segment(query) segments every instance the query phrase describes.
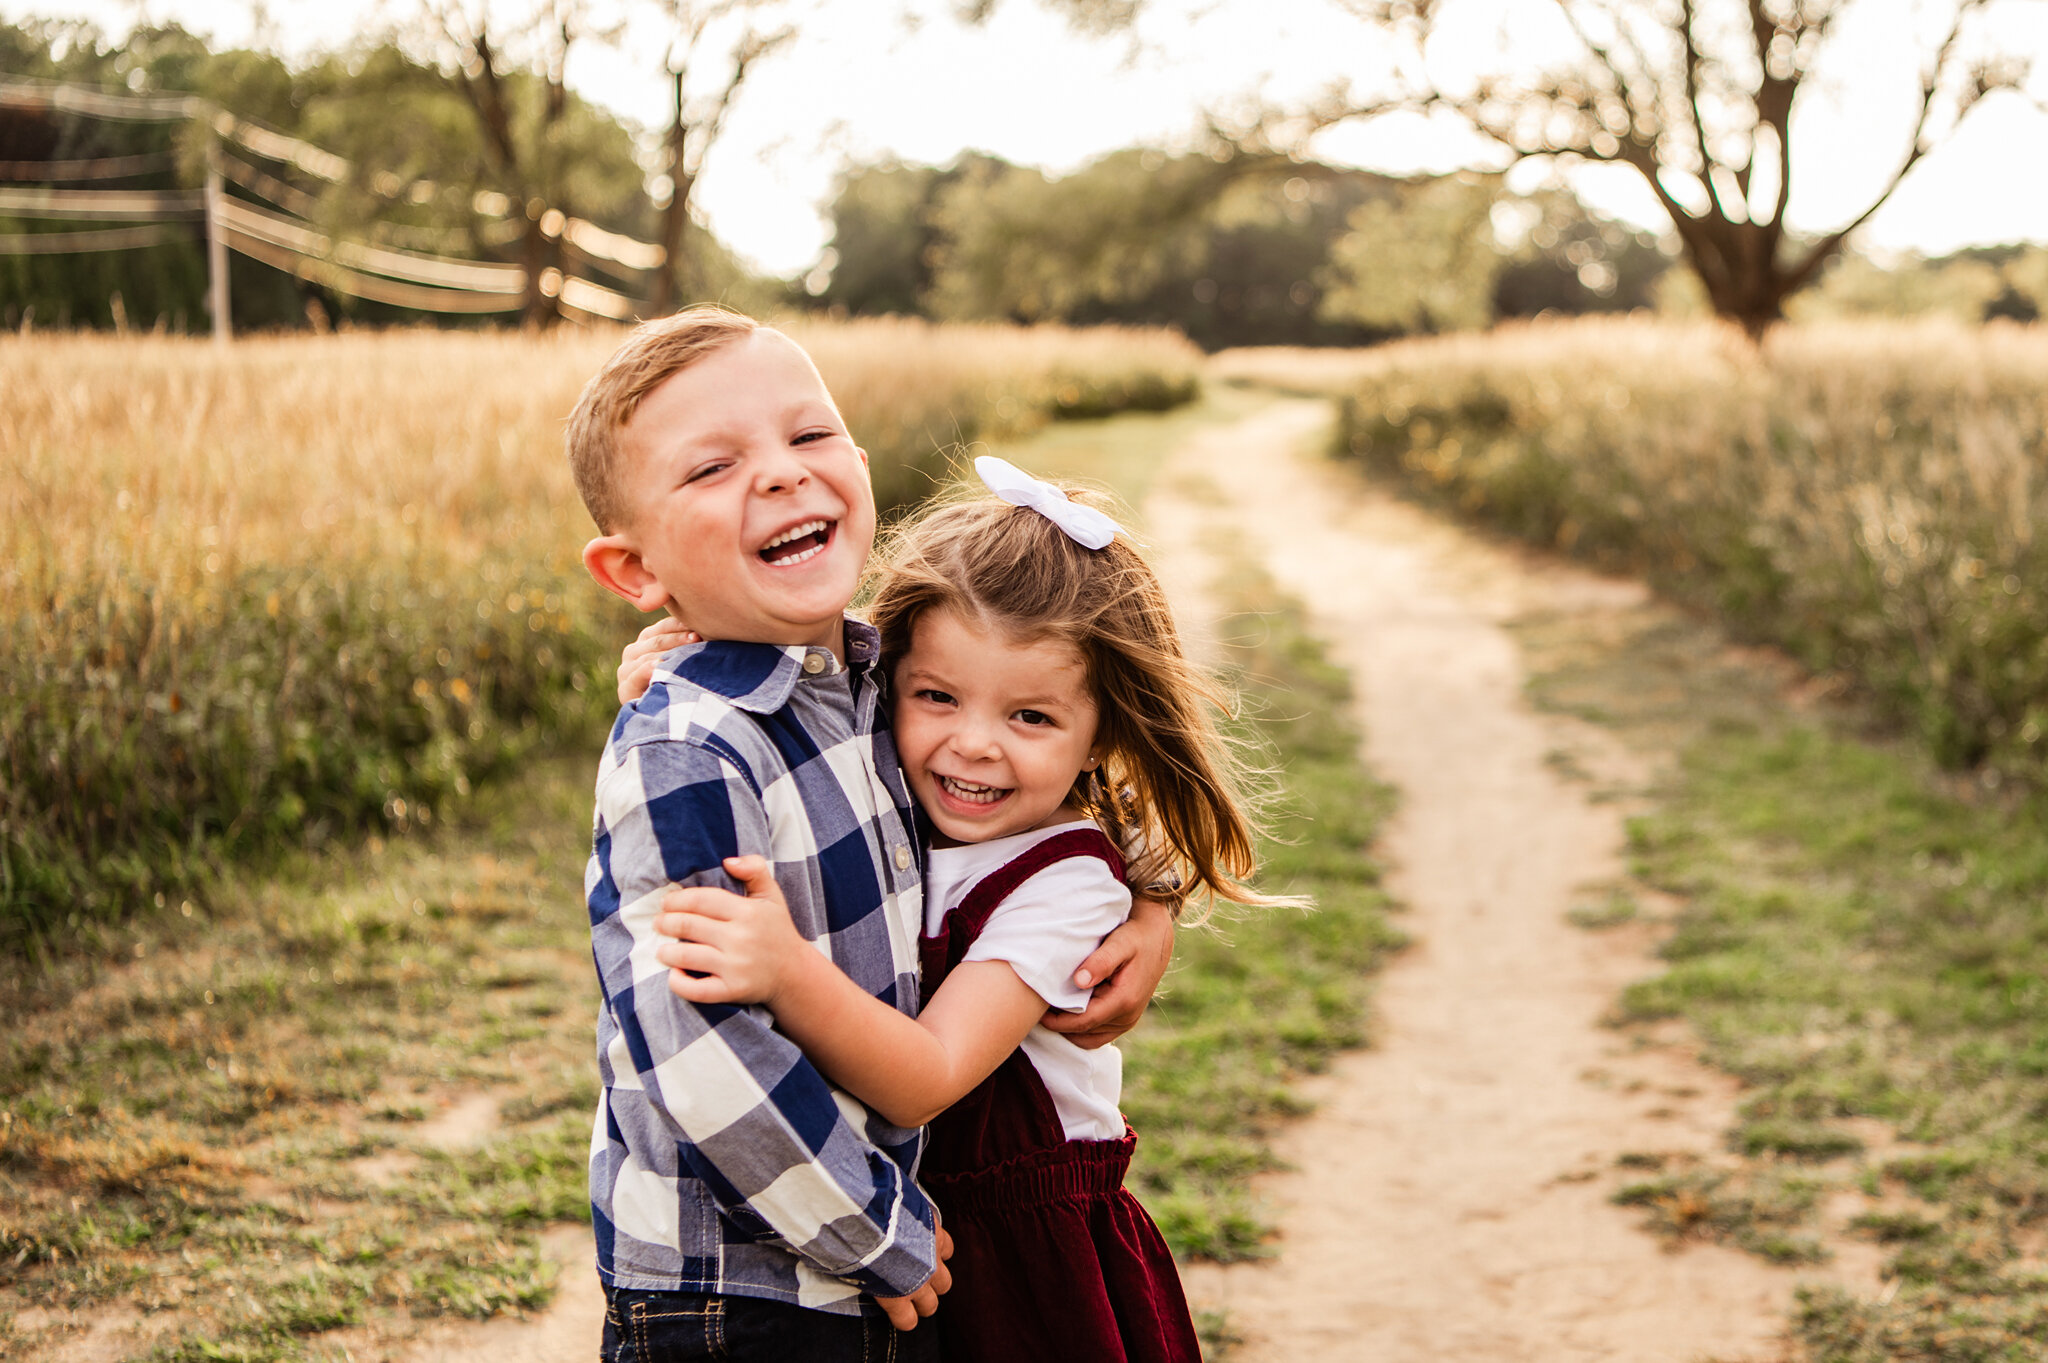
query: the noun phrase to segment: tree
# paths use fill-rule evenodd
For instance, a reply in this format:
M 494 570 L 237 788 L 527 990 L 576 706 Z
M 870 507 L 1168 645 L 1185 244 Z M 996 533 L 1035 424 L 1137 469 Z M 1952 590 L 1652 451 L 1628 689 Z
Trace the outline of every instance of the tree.
M 939 195 L 974 164 L 991 159 L 969 152 L 945 168 L 887 161 L 846 167 L 839 176 L 830 212 L 833 230 L 821 289 L 815 294 L 819 305 L 859 315 L 922 314 L 932 285 L 933 261 L 940 238 L 932 217 Z
M 1404 185 L 1393 199 L 1369 202 L 1352 211 L 1349 232 L 1333 245 L 1321 307 L 1323 316 L 1403 332 L 1481 329 L 1493 321 L 1493 290 L 1506 259 L 1495 243 L 1491 215 L 1500 192 L 1498 175 L 1441 177 Z
M 467 100 L 482 135 L 487 160 L 501 191 L 526 209 L 520 261 L 527 275 L 521 320 L 530 325 L 556 321 L 560 311 L 548 283 L 562 279 L 560 225 L 546 217 L 548 206 L 565 215 L 571 210 L 560 185 L 564 160 L 554 135 L 570 104 L 565 75 L 571 46 L 588 31 L 588 12 L 581 0 L 542 0 L 525 24 L 510 25 L 509 32 L 495 24 L 488 0 L 428 0 L 428 13 L 441 38 L 456 51 L 456 62 L 449 81 Z M 523 80 L 522 60 L 535 79 Z
M 652 306 L 655 315 L 665 315 L 676 307 L 678 274 L 685 264 L 690 201 L 705 160 L 718 139 L 738 93 L 755 65 L 796 38 L 793 25 L 763 26 L 759 19 L 777 0 L 660 0 L 658 8 L 671 35 L 663 60 L 672 89 L 671 118 L 663 139 L 666 198 L 655 195 L 660 211 L 659 239 L 668 259 L 656 278 Z M 727 31 L 735 28 L 708 89 L 693 90 L 692 71 L 701 73 Z
M 1053 180 L 1036 170 L 990 159 L 976 161 L 942 190 L 931 219 L 938 232 L 928 306 L 935 315 L 951 318 L 998 318 L 1028 322 L 1070 319 L 1089 300 L 1113 300 L 1135 295 L 1202 247 L 1208 214 L 1228 187 L 1261 167 L 1252 157 L 1167 156 L 1134 148 L 1108 154 L 1072 174 Z
M 1545 15 L 1553 32 L 1524 32 L 1512 45 L 1503 41 L 1495 68 L 1464 78 L 1449 72 L 1445 42 L 1469 46 L 1475 11 L 1457 0 L 1335 0 L 1390 41 L 1393 71 L 1384 89 L 1360 100 L 1344 89 L 1305 113 L 1309 130 L 1396 113 L 1448 113 L 1482 135 L 1510 159 L 1549 158 L 1626 165 L 1639 174 L 1666 213 L 1714 311 L 1758 334 L 1783 318 L 1785 300 L 1812 282 L 1906 178 L 1989 94 L 2022 90 L 2030 69 L 2025 57 L 1993 51 L 1983 38 L 1984 17 L 1994 0 L 1943 0 L 1940 23 L 1922 38 L 1912 137 L 1880 190 L 1844 224 L 1810 241 L 1788 232 L 1784 217 L 1799 166 L 1790 136 L 1796 104 L 1820 68 L 1851 0 L 1552 0 L 1515 6 L 1517 16 Z M 1047 0 L 1085 28 L 1129 22 L 1131 0 Z M 1522 55 L 1555 51 L 1547 61 Z

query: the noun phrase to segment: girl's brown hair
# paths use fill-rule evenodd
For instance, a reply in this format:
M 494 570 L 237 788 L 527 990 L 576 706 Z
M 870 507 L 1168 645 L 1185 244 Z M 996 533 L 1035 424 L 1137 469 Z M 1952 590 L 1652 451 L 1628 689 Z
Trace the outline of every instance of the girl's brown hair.
M 1178 893 L 1249 904 L 1282 903 L 1248 888 L 1257 866 L 1255 820 L 1244 761 L 1216 728 L 1215 714 L 1230 712 L 1233 697 L 1223 685 L 1186 657 L 1161 584 L 1136 547 L 1121 533 L 1101 551 L 1079 545 L 1042 514 L 988 496 L 961 495 L 898 527 L 883 544 L 870 609 L 888 668 L 906 655 L 917 619 L 939 607 L 1028 643 L 1049 639 L 1067 643 L 1083 658 L 1098 711 L 1098 769 L 1078 776 L 1071 798 L 1135 856 L 1125 876 L 1135 887 L 1179 886 Z M 1063 487 L 1071 499 L 1107 510 L 1104 498 Z

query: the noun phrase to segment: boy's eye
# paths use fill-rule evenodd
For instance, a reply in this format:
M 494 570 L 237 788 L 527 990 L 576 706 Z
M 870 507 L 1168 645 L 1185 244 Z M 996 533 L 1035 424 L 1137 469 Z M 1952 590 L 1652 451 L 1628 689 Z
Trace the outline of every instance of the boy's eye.
M 792 444 L 800 445 L 810 443 L 830 437 L 833 433 L 827 430 L 806 431 L 793 438 Z
M 722 471 L 731 466 L 731 461 L 718 460 L 709 462 L 690 471 L 684 480 L 685 484 L 693 483 Z
M 916 693 L 917 697 L 935 704 L 944 705 L 951 705 L 955 703 L 955 698 L 949 694 L 939 690 L 927 688 Z

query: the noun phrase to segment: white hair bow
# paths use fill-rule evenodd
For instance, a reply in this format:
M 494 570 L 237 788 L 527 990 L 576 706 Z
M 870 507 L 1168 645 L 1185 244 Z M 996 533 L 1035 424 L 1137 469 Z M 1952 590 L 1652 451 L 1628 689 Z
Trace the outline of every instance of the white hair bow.
M 1014 505 L 1037 511 L 1055 524 L 1074 541 L 1092 550 L 1099 550 L 1111 543 L 1120 528 L 1113 519 L 1099 511 L 1072 501 L 1057 487 L 1028 475 L 1007 461 L 993 456 L 980 456 L 973 461 L 977 474 L 996 496 Z

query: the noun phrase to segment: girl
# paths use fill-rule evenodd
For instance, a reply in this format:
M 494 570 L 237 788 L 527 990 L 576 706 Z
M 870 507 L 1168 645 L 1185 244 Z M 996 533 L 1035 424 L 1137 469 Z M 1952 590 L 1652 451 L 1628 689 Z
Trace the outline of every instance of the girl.
M 796 933 L 761 857 L 726 862 L 747 897 L 707 888 L 671 890 L 661 931 L 682 940 L 662 947 L 675 993 L 697 1004 L 763 1003 L 818 1068 L 895 1124 L 932 1127 L 920 1175 L 954 1239 L 953 1288 L 936 1315 L 947 1363 L 1063 1358 L 1194 1363 L 1200 1352 L 1173 1261 L 1156 1227 L 1122 1183 L 1136 1139 L 1119 1112 L 1120 1057 L 1113 1046 L 1088 1051 L 1037 1024 L 1047 1008 L 1081 1009 L 1089 996 L 1072 981 L 1077 966 L 1130 909 L 1129 885 L 1171 886 L 1242 903 L 1271 903 L 1246 887 L 1255 867 L 1254 834 L 1233 762 L 1209 716 L 1225 697 L 1183 654 L 1162 589 L 1149 567 L 1106 515 L 994 458 L 976 465 L 998 495 L 947 504 L 902 529 L 887 548 L 872 612 L 891 682 L 895 743 L 909 787 L 931 825 L 920 1014 L 912 1020 L 865 993 Z

